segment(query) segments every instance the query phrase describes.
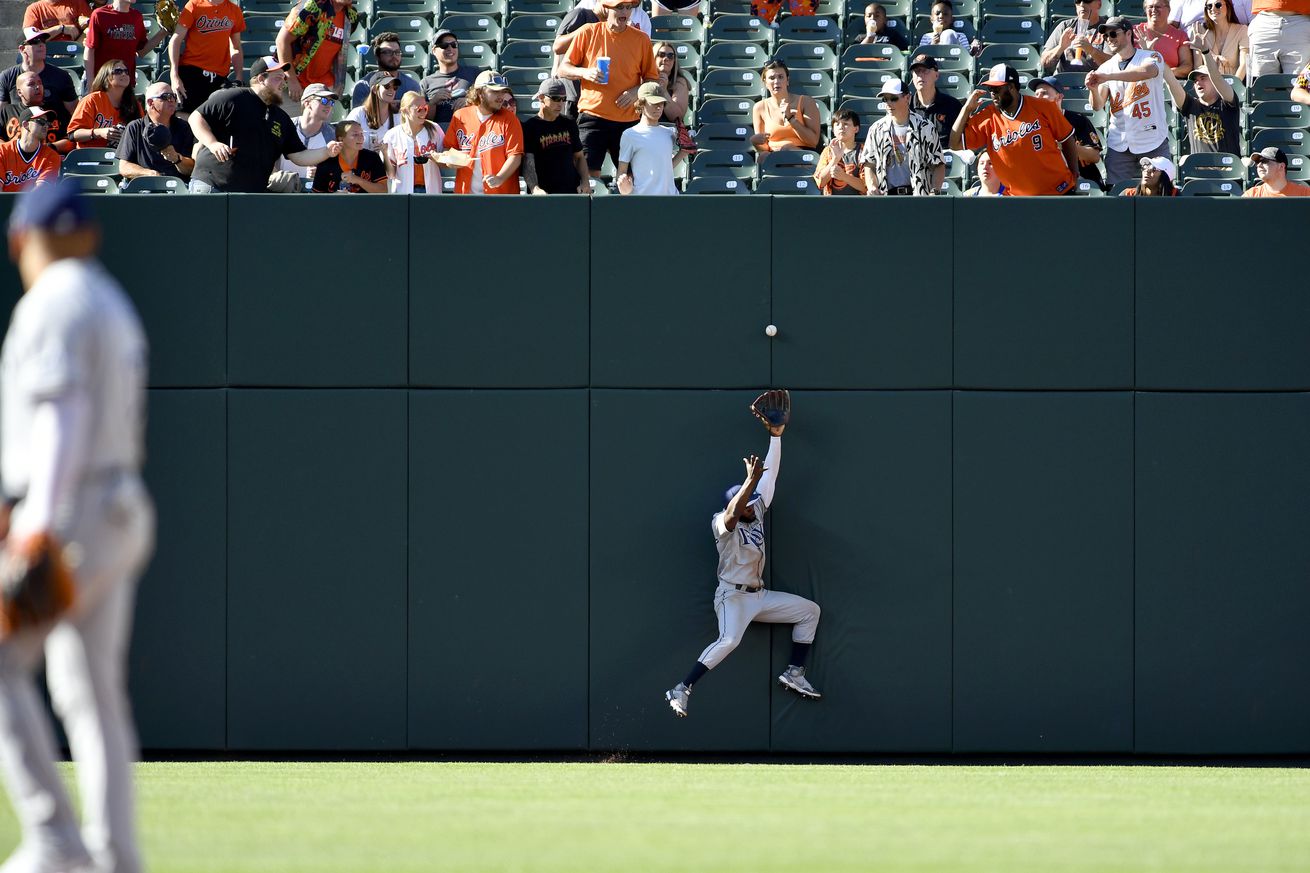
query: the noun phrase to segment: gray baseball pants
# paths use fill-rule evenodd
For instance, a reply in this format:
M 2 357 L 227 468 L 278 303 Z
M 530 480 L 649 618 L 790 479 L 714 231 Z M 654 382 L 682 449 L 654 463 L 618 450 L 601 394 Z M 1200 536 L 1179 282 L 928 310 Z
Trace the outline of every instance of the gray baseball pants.
M 732 586 L 720 583 L 715 593 L 714 604 L 719 626 L 719 636 L 698 658 L 699 662 L 712 670 L 737 647 L 748 625 L 753 622 L 793 624 L 792 641 L 809 644 L 814 640 L 820 615 L 820 607 L 812 601 L 794 594 L 765 589 L 751 592 L 738 590 Z

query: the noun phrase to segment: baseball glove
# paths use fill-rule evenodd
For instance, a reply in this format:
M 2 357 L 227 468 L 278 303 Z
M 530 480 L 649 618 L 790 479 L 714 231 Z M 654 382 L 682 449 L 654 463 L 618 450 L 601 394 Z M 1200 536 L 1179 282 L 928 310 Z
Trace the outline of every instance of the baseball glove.
M 65 562 L 58 542 L 49 533 L 38 533 L 16 544 L 11 543 L 0 557 L 0 635 L 7 636 L 26 628 L 40 626 L 52 621 L 68 610 L 73 604 L 75 588 L 71 572 Z
M 764 425 L 769 431 L 772 436 L 781 436 L 790 420 L 791 410 L 791 404 L 789 391 L 785 389 L 767 391 L 757 397 L 750 407 L 751 411 Z
M 175 30 L 180 13 L 176 0 L 158 0 L 155 6 L 155 13 L 159 26 L 171 33 Z

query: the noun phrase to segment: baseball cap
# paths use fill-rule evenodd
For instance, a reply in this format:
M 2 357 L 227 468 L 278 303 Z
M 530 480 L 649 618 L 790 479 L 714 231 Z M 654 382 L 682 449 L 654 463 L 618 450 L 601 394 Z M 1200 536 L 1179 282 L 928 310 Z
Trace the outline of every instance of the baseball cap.
M 879 96 L 889 95 L 894 96 L 902 96 L 905 92 L 903 82 L 899 79 L 893 78 L 884 81 L 880 90 Z
M 742 486 L 739 482 L 729 487 L 724 494 L 724 501 L 725 505 L 733 499 L 740 490 Z M 760 497 L 760 494 L 758 491 L 752 492 L 751 499 L 752 501 Z
M 440 42 L 443 37 L 450 36 L 455 37 L 458 41 L 458 36 L 450 29 L 443 28 L 436 31 L 432 39 L 432 42 L 434 47 Z
M 474 88 L 481 88 L 485 87 L 497 90 L 509 91 L 510 87 L 507 79 L 499 73 L 493 70 L 484 70 L 478 74 L 473 85 Z
M 25 124 L 32 120 L 55 114 L 52 110 L 48 110 L 38 106 L 24 108 L 19 116 L 19 120 L 20 124 Z
M 148 144 L 161 151 L 172 144 L 171 131 L 167 125 L 150 122 L 146 125 L 145 139 Z
M 75 184 L 65 178 L 51 183 L 39 185 L 18 195 L 11 213 L 8 227 L 11 234 L 33 229 L 42 230 L 58 234 L 70 233 L 94 223 L 88 201 Z
M 991 67 L 987 79 L 980 84 L 986 87 L 998 87 L 1007 84 L 1014 84 L 1017 88 L 1019 84 L 1018 72 L 1011 66 L 1001 63 Z
M 394 81 L 400 83 L 400 77 L 392 73 L 381 71 L 376 71 L 368 76 L 367 81 L 368 87 L 371 89 L 380 85 L 384 85 Z
M 638 99 L 650 102 L 667 102 L 668 98 L 664 88 L 657 82 L 645 82 L 638 88 Z
M 1153 167 L 1168 176 L 1171 181 L 1175 181 L 1177 176 L 1176 168 L 1173 162 L 1167 158 L 1158 157 L 1144 157 L 1140 159 L 1139 164 L 1143 169 Z
M 252 64 L 250 74 L 251 78 L 266 74 L 268 72 L 274 72 L 289 69 L 290 65 L 279 61 L 274 57 L 270 56 L 266 56 L 258 59 Z
M 937 59 L 929 54 L 921 53 L 914 56 L 909 65 L 909 69 L 912 70 L 916 67 L 923 67 L 936 70 L 940 68 L 939 67 Z
M 1263 149 L 1251 155 L 1250 159 L 1252 163 L 1259 163 L 1265 161 L 1269 161 L 1283 164 L 1287 164 L 1287 157 L 1285 153 L 1282 149 L 1271 146 Z
M 1126 16 L 1117 15 L 1109 18 L 1097 27 L 1097 32 L 1101 34 L 1105 33 L 1108 29 L 1115 29 L 1123 31 L 1131 32 L 1133 28 L 1133 24 Z
M 557 98 L 566 97 L 567 93 L 566 84 L 563 79 L 556 77 L 551 77 L 544 80 L 540 83 L 536 92 L 536 96 L 548 96 Z
M 1057 93 L 1062 94 L 1066 93 L 1066 88 L 1060 83 L 1057 77 L 1051 76 L 1041 78 L 1034 78 L 1029 81 L 1028 88 L 1036 94 L 1039 85 L 1046 85 L 1054 89 Z
M 301 98 L 302 103 L 308 100 L 318 98 L 329 97 L 335 100 L 340 100 L 341 96 L 320 83 L 312 83 L 303 90 Z
M 42 43 L 46 42 L 49 38 L 47 34 L 34 28 L 26 28 L 22 33 L 18 46 L 20 47 L 27 45 Z

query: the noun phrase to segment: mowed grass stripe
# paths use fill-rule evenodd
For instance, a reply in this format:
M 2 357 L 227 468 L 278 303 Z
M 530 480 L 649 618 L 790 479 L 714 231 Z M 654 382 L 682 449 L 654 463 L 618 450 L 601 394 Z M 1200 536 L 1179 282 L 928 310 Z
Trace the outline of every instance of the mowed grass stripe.
M 815 871 L 1116 871 L 1310 871 L 1310 771 L 1300 769 L 1138 766 L 770 765 L 540 763 L 221 763 L 146 763 L 139 767 L 142 832 L 150 869 L 158 873 L 262 873 L 452 871 L 475 873 L 578 873 L 582 871 Z M 0 845 L 7 851 L 19 838 L 11 812 L 0 821 Z

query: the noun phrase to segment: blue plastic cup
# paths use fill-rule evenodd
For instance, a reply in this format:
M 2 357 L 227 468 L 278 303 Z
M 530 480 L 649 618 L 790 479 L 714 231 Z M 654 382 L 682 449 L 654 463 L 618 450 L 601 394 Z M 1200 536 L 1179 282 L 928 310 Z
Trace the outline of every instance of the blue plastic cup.
M 599 57 L 596 61 L 597 68 L 601 76 L 599 84 L 608 84 L 609 80 L 610 66 L 611 59 L 608 57 Z

